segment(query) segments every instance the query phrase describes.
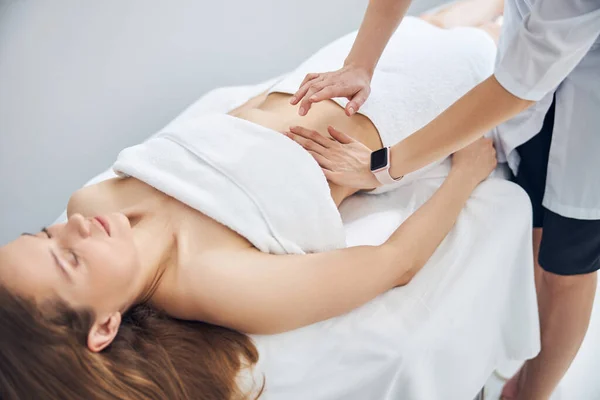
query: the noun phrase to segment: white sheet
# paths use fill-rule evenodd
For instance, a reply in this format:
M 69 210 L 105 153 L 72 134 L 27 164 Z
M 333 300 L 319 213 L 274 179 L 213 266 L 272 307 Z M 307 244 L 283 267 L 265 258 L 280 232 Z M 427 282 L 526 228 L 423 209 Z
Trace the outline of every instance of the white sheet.
M 261 337 L 257 339 L 270 387 L 268 399 L 412 399 L 417 400 L 440 399 L 472 399 L 501 360 L 531 358 L 539 349 L 536 305 L 533 287 L 528 199 L 510 183 L 496 180 L 486 182 L 479 187 L 461 215 L 456 226 L 425 267 L 407 287 L 395 289 L 347 315 L 276 337 Z M 440 182 L 432 180 L 419 182 L 375 198 L 357 197 L 349 199 L 342 207 L 349 245 L 380 243 L 432 193 Z M 276 370 L 276 379 L 268 374 Z
M 395 289 L 346 315 L 283 334 L 270 336 L 254 336 L 261 357 L 258 368 L 267 378 L 267 389 L 263 399 L 281 400 L 366 400 L 392 399 L 413 400 L 471 400 L 499 363 L 508 359 L 522 360 L 534 356 L 539 350 L 539 333 L 532 266 L 530 203 L 524 192 L 512 183 L 499 179 L 490 179 L 479 186 L 461 214 L 456 225 L 427 264 L 408 286 Z M 356 196 L 347 200 L 340 209 L 344 221 L 348 245 L 383 243 L 391 232 L 427 199 L 442 182 L 439 178 L 417 180 L 392 192 L 375 196 Z M 171 123 L 175 124 L 191 115 L 227 111 L 269 87 L 274 80 L 259 85 L 215 90 L 204 96 Z M 89 184 L 114 176 L 111 170 L 92 179 Z

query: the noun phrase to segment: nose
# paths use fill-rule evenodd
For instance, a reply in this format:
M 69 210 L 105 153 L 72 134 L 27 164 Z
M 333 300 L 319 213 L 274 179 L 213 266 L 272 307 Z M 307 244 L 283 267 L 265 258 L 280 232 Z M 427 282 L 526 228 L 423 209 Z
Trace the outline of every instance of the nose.
M 73 214 L 69 219 L 67 225 L 67 232 L 75 234 L 82 238 L 86 238 L 90 236 L 90 225 L 88 221 L 80 214 Z

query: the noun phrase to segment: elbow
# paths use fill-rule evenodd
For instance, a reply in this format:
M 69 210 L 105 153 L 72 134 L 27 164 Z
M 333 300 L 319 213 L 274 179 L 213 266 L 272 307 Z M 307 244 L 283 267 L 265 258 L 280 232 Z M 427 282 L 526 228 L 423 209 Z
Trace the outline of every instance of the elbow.
M 383 247 L 385 256 L 385 260 L 396 272 L 396 278 L 394 282 L 394 287 L 404 286 L 410 283 L 420 268 L 424 263 L 419 262 L 416 257 L 408 248 L 404 247 L 398 250 L 397 246 L 386 246 L 384 243 Z
M 409 269 L 409 270 L 403 273 L 398 280 L 397 283 L 396 287 L 404 286 L 410 283 L 416 274 L 416 270 L 414 269 Z
M 515 101 L 519 109 L 519 113 L 524 111 L 531 107 L 532 105 L 536 103 L 535 101 L 519 98 L 515 96 L 516 98 L 516 100 Z
M 400 278 L 398 286 L 402 286 L 406 285 L 411 282 L 418 272 L 426 265 L 429 260 L 429 257 L 425 258 L 423 256 L 415 255 L 407 260 L 405 271 Z
M 514 109 L 513 115 L 517 114 L 524 111 L 536 103 L 536 101 L 524 99 L 516 95 L 511 91 L 505 88 L 497 79 L 495 75 L 491 75 L 488 79 L 494 85 L 500 90 L 502 95 L 501 97 L 506 99 L 511 104 Z M 495 98 L 500 98 L 500 96 L 495 96 Z

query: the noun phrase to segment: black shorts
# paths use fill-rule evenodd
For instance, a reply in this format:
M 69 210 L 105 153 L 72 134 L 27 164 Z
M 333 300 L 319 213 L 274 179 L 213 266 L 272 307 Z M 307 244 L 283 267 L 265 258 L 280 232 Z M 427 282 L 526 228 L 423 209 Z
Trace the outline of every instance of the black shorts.
M 600 269 L 600 220 L 580 220 L 561 216 L 543 207 L 542 203 L 545 190 L 548 161 L 554 123 L 555 103 L 553 102 L 545 118 L 541 131 L 530 140 L 516 149 L 521 159 L 517 175 L 513 180 L 527 192 L 531 200 L 533 209 L 533 228 L 543 228 L 543 232 L 538 261 L 541 267 L 546 271 L 560 275 L 574 275 L 591 273 Z

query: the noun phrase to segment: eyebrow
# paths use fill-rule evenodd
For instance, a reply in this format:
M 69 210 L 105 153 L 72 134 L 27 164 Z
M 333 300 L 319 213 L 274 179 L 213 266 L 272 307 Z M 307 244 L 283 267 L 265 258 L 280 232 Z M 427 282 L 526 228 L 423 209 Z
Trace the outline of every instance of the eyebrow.
M 54 263 L 60 271 L 63 276 L 69 281 L 72 282 L 72 278 L 58 258 L 54 252 L 50 249 L 49 252 L 54 261 Z M 21 236 L 28 236 L 32 237 L 39 238 L 38 236 L 27 232 L 21 234 Z

